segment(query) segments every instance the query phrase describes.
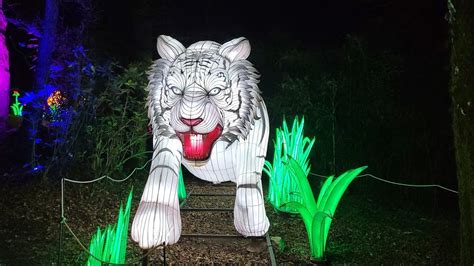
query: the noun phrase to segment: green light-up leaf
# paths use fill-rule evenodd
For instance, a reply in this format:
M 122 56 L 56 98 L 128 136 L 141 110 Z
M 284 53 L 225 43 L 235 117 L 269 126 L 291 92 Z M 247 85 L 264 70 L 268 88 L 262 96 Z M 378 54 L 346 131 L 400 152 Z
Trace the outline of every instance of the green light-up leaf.
M 179 171 L 178 188 L 178 197 L 179 201 L 182 201 L 187 198 L 187 195 L 184 182 L 181 166 Z
M 334 176 L 329 176 L 331 177 L 328 177 L 321 188 L 320 192 L 318 196 L 317 204 L 317 208 L 320 209 L 321 203 L 323 196 L 327 190 L 328 188 L 332 183 Z
M 129 194 L 126 206 L 124 211 L 122 204 L 120 205 L 119 214 L 117 221 L 117 223 L 112 226 L 107 224 L 105 231 L 103 233 L 98 227 L 96 234 L 92 237 L 89 249 L 90 253 L 103 261 L 120 264 L 124 264 L 126 257 L 126 250 L 128 238 L 128 231 L 130 214 L 133 188 Z M 92 256 L 88 257 L 87 265 L 101 266 L 101 262 L 96 259 Z
M 287 166 L 291 181 L 297 184 L 298 192 L 290 192 L 296 194 L 303 199 L 303 203 L 293 201 L 292 197 L 286 197 L 287 200 L 281 205 L 291 207 L 300 213 L 306 228 L 310 245 L 312 258 L 323 259 L 328 235 L 332 220 L 339 202 L 350 183 L 367 167 L 365 166 L 345 172 L 336 179 L 332 176 L 328 177 L 322 186 L 316 202 L 311 188 L 305 173 L 299 162 L 289 156 Z
M 326 241 L 328 232 L 325 229 L 328 223 L 332 220 L 328 214 L 320 211 L 315 213 L 312 220 L 311 227 L 311 231 L 307 231 L 311 233 L 310 241 L 311 253 L 311 257 L 318 259 L 322 259 L 324 256 L 326 245 Z
M 294 181 L 299 192 L 302 196 L 303 199 L 303 203 L 311 213 L 313 216 L 316 209 L 316 204 L 311 187 L 307 179 L 307 176 L 300 165 L 296 160 L 289 156 L 288 163 L 288 167 L 290 174 L 290 180 Z
M 288 157 L 292 157 L 300 163 L 306 178 L 310 171 L 309 159 L 309 154 L 314 144 L 315 140 L 303 136 L 304 122 L 304 117 L 300 122 L 297 117 L 293 121 L 290 132 L 287 122 L 283 119 L 282 127 L 276 129 L 276 135 L 274 141 L 274 150 L 273 163 L 266 161 L 264 165 L 264 172 L 270 177 L 269 188 L 267 199 L 277 210 L 292 213 L 297 213 L 297 211 L 288 205 L 282 207 L 281 203 L 290 200 L 302 203 L 303 198 L 299 197 L 300 194 L 291 192 L 298 192 L 298 187 L 290 178 L 286 164 Z
M 363 166 L 356 169 L 351 170 L 347 171 L 340 176 L 335 180 L 331 184 L 329 187 L 324 193 L 320 208 L 329 211 L 330 215 L 334 215 L 337 206 L 343 194 L 349 185 L 357 176 L 361 172 L 367 168 L 367 166 Z
M 23 105 L 19 102 L 18 98 L 20 95 L 20 93 L 18 91 L 14 90 L 13 93 L 13 97 L 15 98 L 15 102 L 9 107 L 12 109 L 14 117 L 15 116 L 22 116 Z
M 289 207 L 294 209 L 298 211 L 302 218 L 306 227 L 307 232 L 311 232 L 311 226 L 313 218 L 313 216 L 309 210 L 304 205 L 297 202 L 287 202 L 283 204 L 282 205 L 282 206 Z

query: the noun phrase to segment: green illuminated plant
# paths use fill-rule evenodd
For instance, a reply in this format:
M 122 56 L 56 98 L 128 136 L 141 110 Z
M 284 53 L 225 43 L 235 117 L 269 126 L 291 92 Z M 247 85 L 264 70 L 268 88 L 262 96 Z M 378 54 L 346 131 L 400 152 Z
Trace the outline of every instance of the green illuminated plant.
M 293 122 L 290 133 L 285 119 L 283 119 L 283 124 L 281 129 L 277 128 L 274 143 L 274 151 L 273 164 L 266 160 L 263 171 L 270 177 L 270 182 L 275 184 L 270 184 L 267 198 L 274 207 L 280 211 L 292 213 L 297 213 L 297 210 L 290 206 L 283 206 L 281 202 L 293 201 L 302 203 L 301 198 L 289 193 L 298 191 L 298 187 L 294 181 L 290 178 L 287 167 L 285 163 L 289 157 L 294 158 L 302 167 L 305 177 L 309 174 L 310 168 L 308 157 L 315 140 L 303 136 L 304 120 L 304 116 L 299 123 L 297 116 Z
M 327 238 L 332 220 L 339 202 L 343 194 L 349 185 L 357 176 L 361 172 L 367 168 L 367 166 L 360 167 L 355 169 L 349 170 L 336 178 L 332 176 L 328 177 L 322 186 L 316 202 L 311 187 L 307 179 L 307 175 L 304 171 L 299 162 L 290 157 L 286 163 L 291 180 L 295 183 L 298 188 L 295 192 L 290 193 L 298 197 L 301 201 L 290 201 L 282 203 L 285 206 L 290 206 L 298 211 L 302 218 L 306 228 L 310 245 L 312 258 L 319 260 L 324 258 L 324 254 L 326 247 Z
M 125 262 L 127 243 L 130 212 L 133 188 L 129 195 L 125 209 L 124 211 L 121 203 L 120 207 L 118 221 L 112 226 L 108 225 L 103 232 L 98 227 L 96 234 L 92 237 L 89 250 L 91 254 L 105 262 L 125 264 Z M 88 257 L 87 265 L 94 265 L 101 266 L 101 262 L 96 259 L 92 256 Z
M 20 95 L 20 94 L 17 90 L 13 91 L 13 95 L 15 98 L 15 102 L 9 107 L 12 109 L 14 116 L 22 116 L 23 105 L 19 102 L 18 98 Z
M 179 171 L 178 188 L 178 197 L 180 201 L 181 201 L 187 198 L 187 196 L 184 181 L 181 167 Z

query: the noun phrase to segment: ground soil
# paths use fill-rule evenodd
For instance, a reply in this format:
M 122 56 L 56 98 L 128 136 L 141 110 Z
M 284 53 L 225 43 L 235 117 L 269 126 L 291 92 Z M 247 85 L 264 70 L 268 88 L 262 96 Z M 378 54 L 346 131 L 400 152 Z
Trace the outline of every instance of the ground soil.
M 457 220 L 450 216 L 429 217 L 413 210 L 386 206 L 364 195 L 347 193 L 341 201 L 334 219 L 328 240 L 327 257 L 332 264 L 352 263 L 361 264 L 427 264 L 450 265 L 459 264 L 458 241 L 459 237 Z M 46 185 L 29 181 L 11 182 L 11 177 L 0 189 L 0 264 L 31 265 L 51 265 L 58 261 L 61 186 L 57 181 Z M 236 237 L 218 238 L 205 238 L 187 237 L 188 234 L 217 234 L 238 235 L 233 225 L 233 212 L 224 210 L 217 212 L 182 211 L 183 236 L 177 244 L 167 247 L 165 251 L 160 247 L 150 252 L 146 261 L 151 265 L 162 264 L 166 256 L 166 264 L 211 264 L 266 265 L 271 263 L 265 239 Z M 117 184 L 105 180 L 89 185 L 77 185 L 66 182 L 64 197 L 66 222 L 80 241 L 87 247 L 91 237 L 98 225 L 102 228 L 115 222 L 120 202 L 125 200 L 131 187 L 134 191 L 132 216 L 136 210 L 146 178 L 146 173 L 141 172 L 125 182 Z M 297 215 L 287 215 L 275 212 L 272 206 L 267 203 L 267 211 L 271 224 L 269 236 L 280 241 L 272 242 L 278 264 L 291 265 L 310 264 L 310 253 L 304 224 Z M 185 181 L 189 197 L 182 208 L 233 208 L 235 188 L 224 185 L 217 186 L 186 176 Z M 87 259 L 87 255 L 69 231 L 65 230 L 62 257 L 62 261 L 67 264 L 83 264 Z M 143 253 L 129 238 L 127 260 L 141 265 Z M 201 193 L 229 194 L 229 196 L 195 196 Z

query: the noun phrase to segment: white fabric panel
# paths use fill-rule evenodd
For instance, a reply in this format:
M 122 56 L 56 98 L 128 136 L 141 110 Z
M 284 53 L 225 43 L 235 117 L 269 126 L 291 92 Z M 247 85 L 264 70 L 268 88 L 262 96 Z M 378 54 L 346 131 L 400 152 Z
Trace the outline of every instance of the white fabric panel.
M 163 137 L 157 139 L 150 170 L 150 174 L 144 189 L 138 210 L 133 220 L 131 234 L 134 241 L 138 242 L 141 248 L 146 249 L 162 244 L 173 244 L 177 242 L 180 236 L 181 230 L 181 221 L 179 207 L 179 202 L 177 194 L 178 174 L 182 151 L 180 140 Z

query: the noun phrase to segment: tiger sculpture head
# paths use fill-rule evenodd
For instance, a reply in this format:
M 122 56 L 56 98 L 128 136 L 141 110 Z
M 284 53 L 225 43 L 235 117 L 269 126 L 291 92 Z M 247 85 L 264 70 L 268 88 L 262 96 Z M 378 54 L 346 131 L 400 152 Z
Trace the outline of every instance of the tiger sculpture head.
M 225 141 L 230 144 L 239 139 L 246 139 L 249 132 L 257 117 L 256 108 L 261 100 L 260 91 L 257 85 L 259 81 L 259 74 L 250 62 L 246 60 L 250 52 L 250 45 L 247 39 L 241 37 L 232 40 L 221 45 L 212 41 L 199 41 L 186 48 L 178 41 L 168 36 L 162 35 L 158 37 L 157 46 L 158 52 L 162 58 L 155 61 L 150 70 L 148 90 L 150 91 L 148 99 L 149 111 L 148 115 L 150 119 L 154 119 L 154 136 L 178 137 L 183 145 L 183 158 L 189 161 L 202 162 L 208 160 L 214 144 L 219 140 Z

